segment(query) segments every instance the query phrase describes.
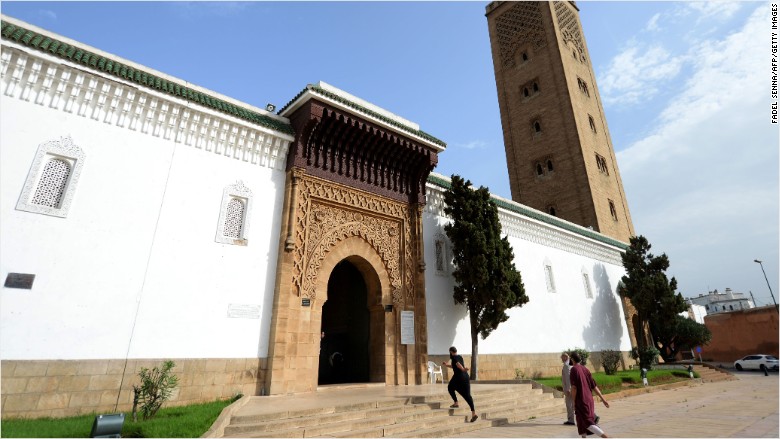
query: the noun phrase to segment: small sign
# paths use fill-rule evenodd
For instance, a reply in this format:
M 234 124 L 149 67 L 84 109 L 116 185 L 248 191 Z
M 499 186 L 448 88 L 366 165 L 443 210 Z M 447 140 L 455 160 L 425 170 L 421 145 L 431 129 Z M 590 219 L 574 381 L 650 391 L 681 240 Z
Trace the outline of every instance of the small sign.
M 307 307 L 309 307 L 311 302 L 310 303 L 310 298 L 303 298 L 302 301 L 302 306 Z
M 384 305 L 384 311 L 388 313 L 394 312 L 393 311 L 393 305 L 391 304 L 388 304 Z
M 4 287 L 8 288 L 25 289 L 31 290 L 35 278 L 35 274 L 13 273 L 8 273 L 5 282 Z
M 701 353 L 702 352 L 702 348 L 699 346 L 698 346 L 695 348 L 697 353 Z
M 227 317 L 232 318 L 257 319 L 260 319 L 261 305 L 241 304 L 229 304 L 228 306 Z
M 405 345 L 415 345 L 414 328 L 414 311 L 401 311 L 401 343 Z

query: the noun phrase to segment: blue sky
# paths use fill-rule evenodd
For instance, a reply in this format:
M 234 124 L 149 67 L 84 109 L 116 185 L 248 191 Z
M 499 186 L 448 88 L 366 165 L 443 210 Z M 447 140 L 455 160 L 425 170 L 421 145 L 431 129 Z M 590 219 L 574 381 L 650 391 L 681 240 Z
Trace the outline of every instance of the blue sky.
M 778 291 L 778 141 L 778 125 L 770 124 L 771 85 L 770 8 L 767 2 L 579 2 L 580 15 L 637 234 L 646 235 L 657 253 L 667 252 L 681 292 L 688 297 L 727 287 L 746 293 L 752 291 L 759 305 L 773 303 L 760 268 L 753 260 L 762 259 L 776 300 Z M 280 108 L 308 84 L 323 80 L 421 125 L 422 129 L 448 143 L 435 171 L 447 175 L 457 173 L 509 199 L 510 195 L 484 2 L 169 2 L 1 2 L 2 13 L 261 108 L 270 102 Z

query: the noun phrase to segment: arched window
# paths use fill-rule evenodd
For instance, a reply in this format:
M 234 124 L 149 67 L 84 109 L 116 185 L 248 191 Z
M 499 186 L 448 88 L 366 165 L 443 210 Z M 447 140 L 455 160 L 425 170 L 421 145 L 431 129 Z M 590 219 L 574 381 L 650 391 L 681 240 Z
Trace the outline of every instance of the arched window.
M 523 61 L 528 61 L 528 56 L 526 52 L 523 52 L 521 56 Z
M 65 137 L 58 141 L 50 141 L 40 145 L 36 154 L 21 195 L 16 206 L 17 210 L 48 215 L 63 218 L 67 216 L 79 178 L 85 157 L 81 149 L 75 145 L 70 137 Z
M 540 90 L 537 82 L 534 82 L 533 85 L 533 90 L 535 93 L 540 91 L 538 90 Z
M 589 124 L 592 131 L 592 132 L 596 133 L 597 130 L 596 129 L 595 122 L 592 116 L 588 114 Z
M 540 133 L 541 131 L 541 125 L 539 121 L 535 121 L 533 125 L 534 126 L 534 130 L 536 133 Z
M 618 218 L 615 206 L 613 201 L 612 200 L 608 200 L 610 212 L 613 220 L 617 221 L 619 219 Z
M 548 159 L 546 163 L 548 172 L 552 172 L 553 170 L 553 165 L 552 161 Z
M 553 216 L 556 216 L 556 208 L 555 210 L 554 206 L 548 206 L 548 213 Z
M 540 176 L 544 174 L 544 172 L 541 164 L 537 163 L 536 166 L 536 172 L 538 176 Z
M 529 91 L 527 87 L 524 87 L 523 89 L 523 93 L 525 97 L 528 97 L 529 95 Z
M 215 239 L 216 242 L 225 244 L 242 245 L 244 246 L 248 244 L 248 236 L 249 222 L 253 198 L 252 191 L 239 180 L 236 184 L 230 185 L 224 188 L 223 193 L 217 232 Z

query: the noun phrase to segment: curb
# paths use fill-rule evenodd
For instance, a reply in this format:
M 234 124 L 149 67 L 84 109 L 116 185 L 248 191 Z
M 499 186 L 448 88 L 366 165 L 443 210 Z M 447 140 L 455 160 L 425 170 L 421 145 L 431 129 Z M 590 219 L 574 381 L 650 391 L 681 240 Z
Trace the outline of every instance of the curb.
M 224 430 L 230 423 L 232 416 L 241 408 L 248 403 L 251 398 L 251 396 L 244 395 L 239 399 L 223 409 L 208 431 L 206 431 L 200 438 L 220 438 L 224 436 Z

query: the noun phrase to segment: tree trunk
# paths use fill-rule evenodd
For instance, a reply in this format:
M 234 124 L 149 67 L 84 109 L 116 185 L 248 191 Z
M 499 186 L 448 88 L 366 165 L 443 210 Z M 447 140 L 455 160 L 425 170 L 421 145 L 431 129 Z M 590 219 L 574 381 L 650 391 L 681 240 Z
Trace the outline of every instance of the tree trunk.
M 470 380 L 478 380 L 478 345 L 479 335 L 476 311 L 470 310 L 469 315 L 470 313 L 471 339 L 472 343 L 471 344 L 472 352 L 470 364 Z

